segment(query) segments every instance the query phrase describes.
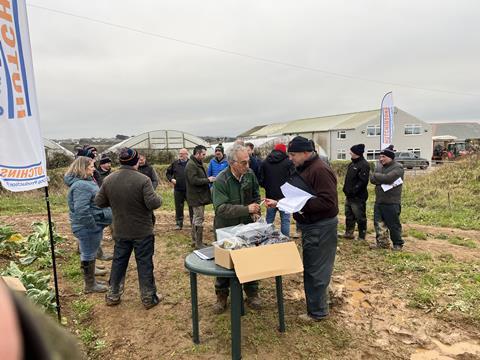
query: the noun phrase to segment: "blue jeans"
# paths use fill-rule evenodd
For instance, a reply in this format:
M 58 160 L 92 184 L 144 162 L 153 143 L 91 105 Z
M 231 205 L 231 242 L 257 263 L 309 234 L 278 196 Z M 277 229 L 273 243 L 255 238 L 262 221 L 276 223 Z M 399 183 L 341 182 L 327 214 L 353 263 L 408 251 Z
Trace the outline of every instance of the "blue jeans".
M 96 225 L 94 229 L 83 228 L 79 230 L 73 232 L 74 236 L 78 239 L 79 243 L 80 253 L 80 257 L 81 261 L 92 261 L 96 259 L 96 255 L 101 241 L 103 237 L 103 231 L 104 227 Z
M 328 295 L 328 287 L 333 270 L 337 245 L 337 226 L 338 222 L 337 217 L 322 220 L 312 224 L 298 224 L 302 232 L 303 257 L 304 267 L 304 288 L 306 297 L 307 309 L 307 313 L 314 318 L 324 318 L 329 314 Z
M 266 222 L 269 224 L 274 223 L 276 213 L 278 210 L 280 214 L 281 226 L 281 233 L 288 237 L 290 237 L 290 221 L 291 215 L 275 208 L 269 208 L 267 209 L 266 218 Z

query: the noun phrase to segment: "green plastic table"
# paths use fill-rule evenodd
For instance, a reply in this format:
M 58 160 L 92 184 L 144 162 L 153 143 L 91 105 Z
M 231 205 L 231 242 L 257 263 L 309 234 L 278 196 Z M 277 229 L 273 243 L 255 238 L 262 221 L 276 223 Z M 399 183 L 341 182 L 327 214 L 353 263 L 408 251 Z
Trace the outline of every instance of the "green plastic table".
M 199 344 L 199 325 L 197 287 L 197 274 L 210 276 L 230 278 L 231 304 L 231 349 L 232 359 L 236 360 L 241 359 L 241 317 L 244 313 L 242 287 L 236 275 L 235 271 L 216 265 L 214 260 L 203 260 L 193 253 L 190 253 L 185 260 L 185 267 L 190 273 L 191 298 L 192 312 L 193 340 L 194 344 Z M 285 332 L 284 311 L 283 297 L 282 276 L 275 276 L 277 301 L 279 317 L 279 332 Z

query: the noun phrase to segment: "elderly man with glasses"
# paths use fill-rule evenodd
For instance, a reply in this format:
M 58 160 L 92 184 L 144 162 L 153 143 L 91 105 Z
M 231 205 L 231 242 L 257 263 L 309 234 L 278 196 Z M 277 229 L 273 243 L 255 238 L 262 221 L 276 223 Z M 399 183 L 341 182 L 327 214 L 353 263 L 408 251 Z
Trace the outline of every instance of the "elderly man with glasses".
M 247 224 L 253 222 L 260 214 L 260 198 L 259 185 L 256 176 L 249 167 L 249 155 L 246 148 L 243 145 L 235 144 L 227 150 L 227 159 L 230 166 L 217 176 L 213 186 L 213 204 L 215 211 L 214 228 L 217 229 L 242 224 Z M 217 300 L 213 309 L 214 313 L 219 314 L 226 310 L 230 284 L 228 278 L 217 278 L 215 285 Z M 261 305 L 260 299 L 258 296 L 258 282 L 255 281 L 244 284 L 244 289 L 247 296 L 246 304 L 253 309 L 260 309 Z

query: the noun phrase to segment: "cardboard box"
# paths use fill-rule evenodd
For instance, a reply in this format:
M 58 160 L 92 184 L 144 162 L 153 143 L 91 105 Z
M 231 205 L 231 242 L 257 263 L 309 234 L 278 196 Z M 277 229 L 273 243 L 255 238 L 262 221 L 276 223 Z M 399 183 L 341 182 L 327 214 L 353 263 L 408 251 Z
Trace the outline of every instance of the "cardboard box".
M 24 294 L 26 293 L 26 289 L 23 284 L 18 278 L 7 276 L 0 276 L 1 279 L 9 289 L 13 291 L 19 293 Z
M 295 242 L 282 243 L 234 250 L 226 250 L 215 245 L 215 263 L 223 267 L 230 269 L 234 268 L 240 283 L 263 279 L 283 275 L 301 272 L 303 271 L 303 264 Z

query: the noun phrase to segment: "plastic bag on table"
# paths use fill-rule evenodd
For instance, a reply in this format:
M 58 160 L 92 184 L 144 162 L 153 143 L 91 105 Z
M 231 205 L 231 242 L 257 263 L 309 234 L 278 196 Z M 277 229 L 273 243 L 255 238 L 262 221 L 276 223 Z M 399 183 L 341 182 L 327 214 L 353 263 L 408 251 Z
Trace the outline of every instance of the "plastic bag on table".
M 273 224 L 267 224 L 263 218 L 258 221 L 253 223 L 247 224 L 242 224 L 230 227 L 222 228 L 216 230 L 217 242 L 221 247 L 224 240 L 229 238 L 236 237 L 243 239 L 248 246 L 255 246 L 260 244 L 266 241 L 271 238 L 275 231 Z

